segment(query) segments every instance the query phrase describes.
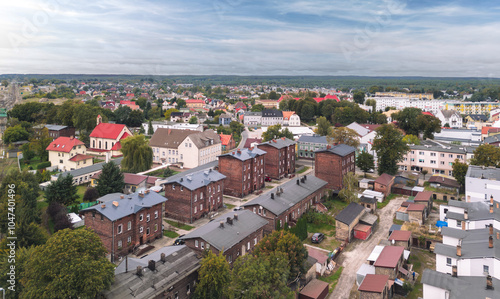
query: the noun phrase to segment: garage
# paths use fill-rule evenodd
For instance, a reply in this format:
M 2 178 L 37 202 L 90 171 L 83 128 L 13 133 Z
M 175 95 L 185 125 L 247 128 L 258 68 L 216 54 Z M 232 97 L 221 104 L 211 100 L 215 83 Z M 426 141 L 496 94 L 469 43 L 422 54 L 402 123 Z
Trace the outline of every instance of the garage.
M 372 232 L 372 228 L 371 226 L 359 223 L 354 228 L 354 237 L 358 239 L 364 240 L 368 239 Z

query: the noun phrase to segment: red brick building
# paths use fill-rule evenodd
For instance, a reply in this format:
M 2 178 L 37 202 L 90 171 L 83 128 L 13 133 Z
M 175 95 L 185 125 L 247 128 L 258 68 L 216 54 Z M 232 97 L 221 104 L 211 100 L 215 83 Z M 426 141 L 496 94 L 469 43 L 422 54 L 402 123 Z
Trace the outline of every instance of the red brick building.
M 388 196 L 391 192 L 392 187 L 394 183 L 394 177 L 388 174 L 384 173 L 381 175 L 375 180 L 374 185 L 374 191 L 384 193 L 385 196 Z
M 114 261 L 115 257 L 125 255 L 133 251 L 134 247 L 154 240 L 162 237 L 162 205 L 168 199 L 154 192 L 145 191 L 144 193 L 135 193 L 127 195 L 119 193 L 112 193 L 99 198 L 100 204 L 81 210 L 79 215 L 83 215 L 86 226 L 94 230 L 99 236 L 105 247 L 111 255 L 111 260 Z
M 265 156 L 265 171 L 266 175 L 274 179 L 280 179 L 289 175 L 295 172 L 295 148 L 296 142 L 287 138 L 283 137 L 284 138 L 270 140 L 270 141 L 259 144 L 259 148 L 267 152 Z
M 251 212 L 246 210 L 240 210 L 228 213 L 200 227 L 180 238 L 185 241 L 185 245 L 192 249 L 200 255 L 206 250 L 210 250 L 217 255 L 222 251 L 230 264 L 234 261 L 241 255 L 242 256 L 252 251 L 257 244 L 263 237 L 263 231 L 268 221 Z
M 223 199 L 224 181 L 226 177 L 217 171 L 208 168 L 207 170 L 191 173 L 168 182 L 164 184 L 165 190 L 165 196 L 169 198 L 165 205 L 165 216 L 179 220 L 191 223 L 209 213 L 220 209 L 223 205 Z
M 246 149 L 238 149 L 226 154 L 219 156 L 219 167 L 218 171 L 227 177 L 224 186 L 224 194 L 238 197 L 242 197 L 256 190 L 262 189 L 265 185 L 264 181 L 265 171 L 265 158 L 266 152 L 256 147 Z
M 355 148 L 344 144 L 340 144 L 336 146 L 328 146 L 315 152 L 315 176 L 328 182 L 327 188 L 329 188 L 338 191 L 343 188 L 343 177 L 349 172 L 355 172 Z

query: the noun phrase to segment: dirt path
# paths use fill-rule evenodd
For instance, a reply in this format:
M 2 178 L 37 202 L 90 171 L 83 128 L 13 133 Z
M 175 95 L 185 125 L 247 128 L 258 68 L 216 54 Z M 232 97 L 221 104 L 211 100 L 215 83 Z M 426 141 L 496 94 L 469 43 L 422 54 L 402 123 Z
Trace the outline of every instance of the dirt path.
M 393 221 L 394 214 L 401 204 L 405 199 L 402 197 L 394 199 L 385 207 L 379 211 L 379 223 L 375 233 L 366 241 L 359 242 L 354 249 L 343 253 L 344 260 L 342 264 L 344 269 L 334 290 L 329 297 L 331 299 L 345 299 L 349 298 L 349 295 L 356 278 L 356 272 L 364 262 L 365 263 L 373 248 L 383 239 L 387 239 L 388 233 Z

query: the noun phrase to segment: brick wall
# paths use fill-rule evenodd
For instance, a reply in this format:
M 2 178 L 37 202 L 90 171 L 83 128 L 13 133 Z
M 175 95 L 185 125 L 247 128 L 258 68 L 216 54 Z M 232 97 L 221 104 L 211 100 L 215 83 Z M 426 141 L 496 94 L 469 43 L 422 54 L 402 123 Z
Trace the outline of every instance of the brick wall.
M 334 190 L 341 190 L 343 187 L 343 177 L 348 171 L 354 172 L 355 166 L 354 152 L 344 157 L 342 157 L 327 151 L 316 153 L 315 162 L 315 176 L 319 178 L 328 182 L 327 187 Z
M 188 275 L 177 282 L 173 285 L 162 285 L 163 292 L 154 297 L 154 299 L 175 298 L 183 299 L 192 298 L 195 286 L 195 283 L 198 279 L 198 271 L 194 271 L 194 272 Z M 169 287 L 173 287 L 173 289 L 169 291 Z M 189 287 L 189 293 L 188 290 L 188 285 Z
M 336 222 L 336 239 L 343 241 L 347 240 L 350 236 L 350 233 L 349 226 L 341 222 L 337 221 Z
M 379 267 L 375 267 L 375 274 L 388 275 L 389 275 L 389 279 L 394 280 L 396 277 L 397 279 L 397 267 L 395 268 L 389 268 Z
M 238 197 L 242 197 L 256 190 L 262 189 L 264 186 L 265 166 L 264 159 L 264 155 L 255 158 L 242 161 L 236 158 L 229 156 L 219 156 L 219 171 L 227 177 L 224 186 L 224 194 Z
M 276 148 L 268 144 L 263 144 L 258 147 L 268 153 L 265 156 L 265 165 L 266 175 L 274 179 L 281 179 L 287 175 L 295 172 L 295 146 L 293 145 L 279 149 Z
M 383 293 L 379 293 L 371 292 L 360 291 L 360 299 L 383 299 L 387 298 Z M 387 293 L 387 286 L 385 289 L 385 293 Z

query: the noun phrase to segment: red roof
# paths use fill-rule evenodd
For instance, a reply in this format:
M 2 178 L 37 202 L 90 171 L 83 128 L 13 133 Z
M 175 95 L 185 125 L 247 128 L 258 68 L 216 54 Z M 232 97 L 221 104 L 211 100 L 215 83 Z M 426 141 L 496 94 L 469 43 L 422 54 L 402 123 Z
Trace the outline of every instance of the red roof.
M 119 135 L 125 127 L 125 125 L 121 124 L 100 123 L 100 124 L 96 126 L 90 135 L 90 137 L 101 138 L 111 139 L 115 139 L 116 140 L 119 136 Z
M 407 212 L 414 211 L 424 211 L 426 207 L 426 205 L 422 204 L 409 204 L 407 208 Z
M 80 95 L 85 95 L 86 93 L 86 92 L 82 90 L 82 91 L 79 92 Z
M 488 126 L 484 126 L 483 128 L 482 126 L 481 134 L 483 134 L 483 135 L 488 133 L 489 129 L 493 127 Z
M 358 291 L 364 291 L 369 292 L 382 293 L 388 281 L 389 277 L 388 275 L 374 274 L 367 274 L 363 280 L 361 284 L 358 289 Z
M 124 173 L 124 183 L 126 184 L 137 185 L 141 183 L 148 178 L 147 177 L 146 175 L 141 175 L 129 173 Z
M 430 112 L 422 112 L 423 115 L 429 115 L 434 117 L 434 115 Z
M 378 177 L 375 181 L 375 183 L 376 183 L 387 186 L 393 179 L 393 176 L 392 176 L 388 174 L 384 173 Z
M 120 140 L 122 140 L 130 136 L 132 136 L 126 132 L 120 137 Z
M 418 192 L 414 199 L 414 201 L 429 201 L 432 195 L 432 193 L 433 192 L 429 191 Z
M 120 142 L 116 142 L 111 149 L 111 151 L 117 151 L 121 150 L 122 147 Z
M 229 145 L 229 143 L 232 137 L 232 135 L 219 134 L 219 137 L 220 135 L 222 145 L 226 145 L 225 146 Z
M 326 100 L 331 99 L 338 101 L 336 102 L 340 102 L 340 99 L 335 95 L 327 95 L 323 98 Z
M 80 154 L 78 154 L 69 159 L 69 161 L 77 162 L 80 161 L 89 159 L 93 158 L 93 156 Z
M 360 126 L 362 126 L 367 129 L 371 131 L 373 131 L 380 127 L 382 125 L 378 124 L 360 124 Z
M 391 240 L 400 241 L 408 241 L 411 237 L 411 233 L 410 231 L 396 230 L 392 232 L 388 240 L 391 241 Z
M 49 145 L 46 149 L 47 151 L 51 151 L 64 152 L 68 153 L 72 150 L 74 146 L 80 145 L 84 145 L 84 143 L 76 138 L 72 137 L 60 137 L 55 140 L 49 144 Z
M 133 97 L 136 95 L 133 93 L 128 93 L 127 92 L 126 97 Z
M 400 246 L 385 246 L 384 248 L 377 259 L 374 264 L 375 267 L 394 268 L 397 266 L 398 262 L 402 255 L 404 251 L 404 247 Z
M 354 227 L 354 230 L 364 232 L 369 232 L 371 228 L 371 226 L 359 223 Z
M 319 264 L 323 264 L 327 261 L 328 257 L 328 253 L 322 250 L 320 250 L 316 248 L 308 246 L 306 246 L 308 253 L 308 255 L 316 259 Z
M 293 111 L 282 111 L 283 115 L 283 119 L 285 120 L 289 120 L 292 115 L 296 113 Z
M 190 100 L 186 100 L 186 104 L 193 103 L 205 103 L 205 101 L 203 100 L 189 99 Z
M 323 293 L 324 292 L 328 293 L 329 285 L 329 283 L 317 279 L 313 279 L 301 290 L 299 294 L 307 298 L 323 298 L 321 297 L 320 297 Z
M 318 103 L 322 101 L 326 99 L 325 98 L 319 97 L 315 98 L 312 98 Z

